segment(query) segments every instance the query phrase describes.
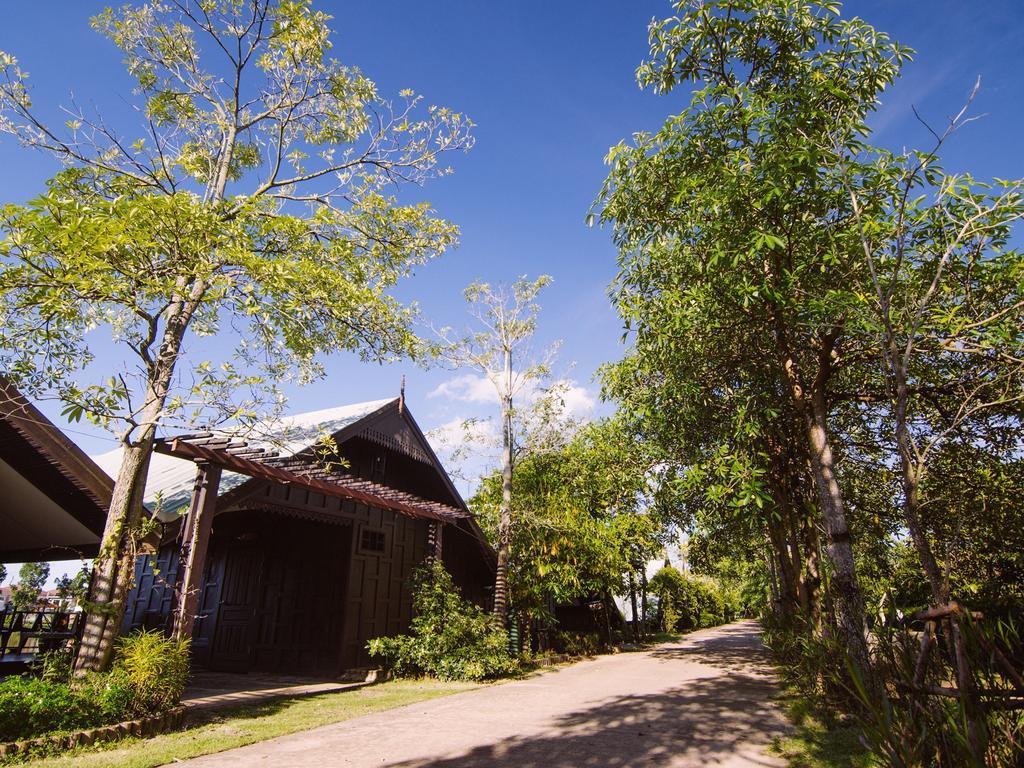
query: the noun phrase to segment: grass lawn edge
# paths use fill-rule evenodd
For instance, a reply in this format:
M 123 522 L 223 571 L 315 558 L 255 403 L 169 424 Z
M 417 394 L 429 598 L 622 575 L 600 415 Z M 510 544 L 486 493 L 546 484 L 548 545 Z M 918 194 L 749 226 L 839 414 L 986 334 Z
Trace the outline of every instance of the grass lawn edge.
M 444 682 L 431 679 L 414 680 L 400 679 L 348 690 L 290 698 L 284 697 L 199 714 L 187 727 L 150 737 L 130 737 L 116 741 L 68 750 L 59 754 L 35 757 L 18 755 L 4 760 L 0 765 L 33 768 L 151 768 L 174 762 L 216 753 L 267 740 L 433 699 L 465 692 L 496 683 L 468 683 Z

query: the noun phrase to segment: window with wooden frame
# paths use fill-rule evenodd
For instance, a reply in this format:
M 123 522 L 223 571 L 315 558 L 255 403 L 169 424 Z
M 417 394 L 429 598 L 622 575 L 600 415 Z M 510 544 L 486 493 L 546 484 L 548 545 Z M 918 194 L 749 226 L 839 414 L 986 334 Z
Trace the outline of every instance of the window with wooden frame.
M 377 530 L 369 528 L 363 528 L 360 533 L 359 550 L 364 553 L 371 554 L 383 554 L 386 550 L 386 535 L 384 531 Z

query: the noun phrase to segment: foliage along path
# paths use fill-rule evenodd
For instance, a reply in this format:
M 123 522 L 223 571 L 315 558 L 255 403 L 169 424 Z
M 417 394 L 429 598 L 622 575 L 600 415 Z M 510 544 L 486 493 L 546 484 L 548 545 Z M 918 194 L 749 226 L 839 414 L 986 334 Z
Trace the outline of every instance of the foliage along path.
M 772 700 L 776 691 L 756 623 L 747 621 L 689 634 L 679 643 L 664 644 L 647 651 L 599 657 L 554 672 L 384 712 L 181 763 L 191 768 L 258 765 L 262 768 L 306 766 L 337 766 L 411 768 L 485 768 L 514 765 L 520 768 L 578 768 L 582 766 L 669 766 L 676 768 L 703 766 L 783 766 L 784 761 L 766 755 L 769 742 L 786 729 L 782 714 Z

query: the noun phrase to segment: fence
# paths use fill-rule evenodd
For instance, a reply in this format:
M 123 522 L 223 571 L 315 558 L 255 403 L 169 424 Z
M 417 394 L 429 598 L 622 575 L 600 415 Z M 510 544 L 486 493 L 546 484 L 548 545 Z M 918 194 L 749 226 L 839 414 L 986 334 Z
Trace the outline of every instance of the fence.
M 24 611 L 8 609 L 0 612 L 0 664 L 15 662 L 23 663 L 42 653 L 77 643 L 82 627 L 82 613 L 56 610 L 32 610 Z

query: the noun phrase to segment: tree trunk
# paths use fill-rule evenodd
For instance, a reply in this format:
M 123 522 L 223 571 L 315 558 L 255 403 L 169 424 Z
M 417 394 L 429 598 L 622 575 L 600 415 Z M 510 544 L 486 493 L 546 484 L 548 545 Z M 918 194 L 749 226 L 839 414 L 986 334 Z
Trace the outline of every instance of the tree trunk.
M 602 611 L 604 615 L 604 620 L 606 636 L 606 644 L 609 648 L 613 645 L 611 619 L 610 621 L 611 610 L 614 603 L 610 595 L 606 594 L 602 601 Z
M 870 662 L 862 598 L 857 581 L 855 562 L 842 494 L 837 480 L 827 427 L 828 419 L 827 387 L 833 375 L 832 356 L 842 330 L 841 323 L 827 333 L 820 334 L 818 339 L 817 366 L 812 386 L 808 389 L 789 346 L 785 325 L 780 317 L 776 317 L 776 337 L 781 357 L 781 363 L 795 409 L 803 421 L 811 471 L 827 536 L 827 552 L 833 571 L 830 582 L 832 604 L 835 609 L 839 633 L 856 671 L 869 691 L 879 690 Z
M 135 539 L 143 508 L 143 498 L 156 427 L 161 418 L 187 329 L 207 290 L 206 280 L 179 276 L 176 295 L 164 311 L 165 327 L 156 356 L 151 362 L 147 360 L 147 387 L 138 428 L 140 433 L 131 444 L 125 439 L 121 466 L 114 487 L 99 554 L 95 561 L 82 640 L 74 665 L 75 676 L 82 676 L 91 671 L 104 671 L 111 661 L 114 643 L 123 620 L 126 598 L 131 586 L 136 556 Z M 224 199 L 237 138 L 237 121 L 239 105 L 235 104 L 235 119 L 225 131 L 214 182 L 210 189 L 209 202 L 215 205 Z
M 507 620 L 508 602 L 508 572 L 512 518 L 513 446 L 512 417 L 512 367 L 511 350 L 507 349 L 505 355 L 505 377 L 506 389 L 502 399 L 503 442 L 502 491 L 502 502 L 499 521 L 497 563 L 494 594 L 494 612 L 503 622 Z
M 768 536 L 777 570 L 776 575 L 778 586 L 779 611 L 784 622 L 790 624 L 794 618 L 799 602 L 799 570 L 797 565 L 792 562 L 790 555 L 790 549 L 785 530 L 781 530 L 777 521 L 769 520 L 766 525 Z
M 628 582 L 631 607 L 632 629 L 633 638 L 635 642 L 639 642 L 638 625 L 639 617 L 638 619 L 637 598 L 634 572 L 631 570 L 629 573 Z
M 191 285 L 179 280 L 180 297 L 165 311 L 166 325 L 158 353 L 148 371 L 148 383 L 139 420 L 138 434 L 132 442 L 125 439 L 121 464 L 115 484 L 90 588 L 82 639 L 74 666 L 75 676 L 82 676 L 91 671 L 104 671 L 111 661 L 114 642 L 118 635 L 123 619 L 127 595 L 131 587 L 136 557 L 136 539 L 143 509 L 143 499 L 156 428 L 162 415 L 187 327 L 206 290 L 206 284 L 199 280 Z
M 135 562 L 135 538 L 138 531 L 143 505 L 143 497 L 153 442 L 154 429 L 151 425 L 140 441 L 125 448 L 105 525 L 100 552 L 95 561 L 80 649 L 76 659 L 75 669 L 77 676 L 90 671 L 101 671 L 109 665 L 114 642 L 120 630 Z
M 151 427 L 144 439 L 135 445 L 125 448 L 103 534 L 101 550 L 95 561 L 86 619 L 78 660 L 78 669 L 99 670 L 107 666 L 114 641 L 119 631 L 123 617 L 125 600 L 135 562 L 135 536 L 139 527 L 143 497 L 152 447 L 153 431 Z
M 641 638 L 646 640 L 647 632 L 647 613 L 648 593 L 647 588 L 648 586 L 646 572 L 646 565 L 640 570 L 641 594 Z
M 826 406 L 823 392 L 817 391 L 811 399 L 811 406 L 806 416 L 808 439 L 811 452 L 811 462 L 821 510 L 827 533 L 827 552 L 833 567 L 832 582 L 832 596 L 840 634 L 855 667 L 870 692 L 876 688 L 868 650 L 862 598 L 857 581 L 852 545 L 842 497 L 835 473 L 831 448 L 826 426 Z
M 919 487 L 924 467 L 915 458 L 915 449 L 907 422 L 907 413 L 909 405 L 909 392 L 906 381 L 906 375 L 897 351 L 894 346 L 890 350 L 890 365 L 894 374 L 896 399 L 894 411 L 896 438 L 900 456 L 901 474 L 901 483 L 904 497 L 902 506 L 904 521 L 918 554 L 921 565 L 929 584 L 935 606 L 949 603 L 950 594 L 921 522 Z
M 775 557 L 771 547 L 769 546 L 766 551 L 766 558 L 769 569 L 769 585 L 772 607 L 775 614 L 779 613 L 781 606 L 781 600 L 779 590 Z
M 801 521 L 801 529 L 800 533 L 803 550 L 804 571 L 801 581 L 801 597 L 812 632 L 818 637 L 822 631 L 822 615 L 821 592 L 822 581 L 820 563 L 820 543 L 817 526 L 813 517 L 808 514 L 803 514 Z

